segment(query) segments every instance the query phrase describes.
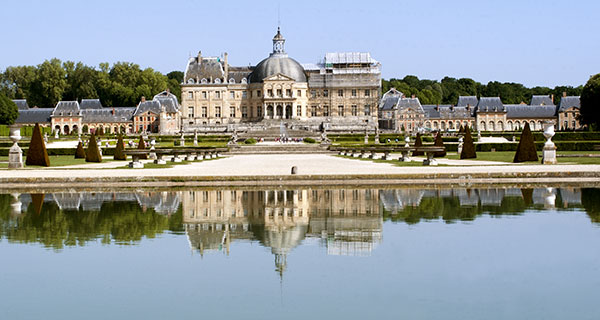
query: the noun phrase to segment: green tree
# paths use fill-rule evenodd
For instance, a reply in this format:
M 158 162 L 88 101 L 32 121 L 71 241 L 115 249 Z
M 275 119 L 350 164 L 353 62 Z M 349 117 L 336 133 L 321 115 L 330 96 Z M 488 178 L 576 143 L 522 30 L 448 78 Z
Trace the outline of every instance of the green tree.
M 580 120 L 582 124 L 584 124 L 596 126 L 596 128 L 600 127 L 600 73 L 591 77 L 585 85 L 581 93 L 580 101 L 581 105 L 580 112 Z
M 66 72 L 59 59 L 53 58 L 54 59 L 44 61 L 42 64 L 38 65 L 35 80 L 32 85 L 27 99 L 34 105 L 42 107 L 53 107 L 60 101 L 67 87 Z
M 0 93 L 0 124 L 9 125 L 14 124 L 14 123 L 18 116 L 18 109 L 15 103 L 7 97 L 4 94 Z

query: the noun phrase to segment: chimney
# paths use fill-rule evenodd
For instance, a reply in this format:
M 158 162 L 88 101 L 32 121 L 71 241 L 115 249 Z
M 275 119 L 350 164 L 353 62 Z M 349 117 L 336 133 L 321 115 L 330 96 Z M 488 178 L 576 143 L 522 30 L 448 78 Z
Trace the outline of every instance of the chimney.
M 198 51 L 197 59 L 199 63 L 200 61 L 201 63 L 202 56 L 201 55 L 201 51 Z
M 228 83 L 229 79 L 228 72 L 228 54 L 226 51 L 224 54 L 224 67 L 225 79 L 225 83 Z
M 415 95 L 413 93 L 411 96 L 412 99 L 415 99 Z
M 437 105 L 436 106 L 435 110 L 438 111 L 439 111 L 439 104 Z
M 141 102 L 145 102 L 146 100 L 145 96 L 142 96 L 141 98 Z
M 112 110 L 112 114 L 114 117 L 115 113 L 115 109 L 113 106 Z
M 553 103 L 554 105 L 554 94 L 551 94 L 550 98 L 551 97 L 552 104 Z
M 563 90 L 562 97 L 567 97 L 567 93 L 568 92 L 564 91 Z
M 166 91 L 167 96 L 170 92 L 170 90 L 168 87 L 166 90 Z

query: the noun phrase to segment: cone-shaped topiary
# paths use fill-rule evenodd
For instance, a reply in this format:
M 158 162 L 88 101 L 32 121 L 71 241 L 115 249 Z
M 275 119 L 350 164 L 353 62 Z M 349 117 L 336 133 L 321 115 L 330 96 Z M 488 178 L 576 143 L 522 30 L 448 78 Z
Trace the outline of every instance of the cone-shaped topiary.
M 86 154 L 81 141 L 79 141 L 75 154 L 75 159 L 82 159 L 86 158 Z
M 86 151 L 86 162 L 102 162 L 102 157 L 98 148 L 98 147 L 95 134 L 92 134 L 90 138 L 88 143 L 88 147 Z
M 35 212 L 37 215 L 41 214 L 43 206 L 43 202 L 45 195 L 46 194 L 31 194 L 31 199 Z
M 434 157 L 442 157 L 446 156 L 446 152 L 445 145 L 444 145 L 441 132 L 438 132 L 435 139 L 434 146 L 439 147 L 444 147 L 444 151 L 435 152 L 434 155 Z
M 140 136 L 140 140 L 139 140 L 137 149 L 142 150 L 146 149 L 145 148 L 145 142 L 143 136 Z M 147 154 L 143 154 L 141 155 L 140 155 L 139 159 L 147 159 Z
M 515 156 L 513 162 L 515 163 L 529 161 L 537 161 L 538 157 L 533 136 L 530 130 L 529 123 L 526 123 L 522 133 L 520 139 Z
M 460 155 L 460 159 L 469 159 L 476 158 L 476 152 L 472 136 L 468 126 L 466 126 L 463 131 L 465 132 L 462 150 Z
M 415 141 L 414 147 L 422 147 L 423 145 L 421 135 L 422 134 L 418 133 L 417 134 Z M 412 156 L 423 156 L 424 154 L 424 152 L 422 151 L 414 151 L 412 154 Z
M 43 137 L 38 123 L 37 122 L 33 130 L 32 136 L 27 154 L 26 161 L 26 165 L 31 165 L 50 166 L 50 162 Z
M 114 153 L 114 160 L 126 160 L 126 156 L 124 153 L 124 144 L 122 135 L 120 135 L 119 134 L 118 139 Z
M 458 131 L 459 134 L 461 134 L 465 132 L 465 129 L 461 124 Z

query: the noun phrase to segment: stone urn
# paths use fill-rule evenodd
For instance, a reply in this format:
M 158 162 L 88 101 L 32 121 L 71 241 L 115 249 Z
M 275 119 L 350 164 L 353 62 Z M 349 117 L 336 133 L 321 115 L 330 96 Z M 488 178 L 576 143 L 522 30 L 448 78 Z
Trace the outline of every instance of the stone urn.
M 23 168 L 23 162 L 22 151 L 17 142 L 21 140 L 20 127 L 19 125 L 10 125 L 9 128 L 9 137 L 13 143 L 9 151 L 9 161 L 8 168 Z
M 156 141 L 154 137 L 152 137 L 149 143 L 150 145 L 150 152 L 148 156 L 149 159 L 157 159 L 157 156 L 155 152 L 154 153 L 155 149 Z
M 552 121 L 546 121 L 543 125 L 544 130 L 543 135 L 547 140 L 544 144 L 543 150 L 542 161 L 543 164 L 557 164 L 556 152 L 556 148 L 555 144 L 550 139 L 555 135 L 554 124 Z
M 464 144 L 464 138 L 461 136 L 458 140 L 457 154 L 459 155 L 463 152 L 462 151 Z
M 410 137 L 407 135 L 404 140 L 405 140 L 405 147 L 410 147 L 409 143 L 410 141 Z

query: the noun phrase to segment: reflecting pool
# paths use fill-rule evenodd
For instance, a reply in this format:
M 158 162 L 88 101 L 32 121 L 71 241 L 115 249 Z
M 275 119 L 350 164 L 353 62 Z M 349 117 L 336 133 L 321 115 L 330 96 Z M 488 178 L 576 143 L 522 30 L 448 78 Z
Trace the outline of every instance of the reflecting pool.
M 0 319 L 167 319 L 171 318 L 318 319 L 362 319 L 376 317 L 390 319 L 597 319 L 600 311 L 597 299 L 600 289 L 600 188 L 490 188 L 486 189 L 336 188 L 301 187 L 286 189 L 195 189 L 172 191 L 33 193 L 0 194 L 0 255 L 3 261 L 0 276 Z

